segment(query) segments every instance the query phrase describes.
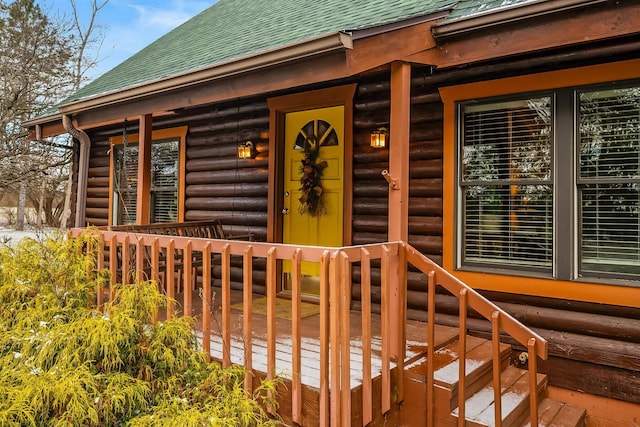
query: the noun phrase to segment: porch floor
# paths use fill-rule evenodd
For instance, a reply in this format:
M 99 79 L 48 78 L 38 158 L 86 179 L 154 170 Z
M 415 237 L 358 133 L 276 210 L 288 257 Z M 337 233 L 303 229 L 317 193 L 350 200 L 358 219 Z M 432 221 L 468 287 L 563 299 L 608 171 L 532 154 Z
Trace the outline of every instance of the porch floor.
M 320 388 L 320 341 L 319 336 L 320 314 L 314 314 L 301 319 L 301 379 L 303 385 L 316 389 Z M 276 373 L 285 378 L 291 378 L 292 355 L 291 353 L 292 323 L 290 319 L 276 318 Z M 252 360 L 254 372 L 264 374 L 267 370 L 267 326 L 266 315 L 254 312 L 252 322 L 253 353 Z M 350 322 L 351 328 L 351 389 L 361 386 L 362 360 L 362 320 L 360 311 L 351 310 Z M 406 326 L 406 351 L 405 366 L 425 355 L 427 350 L 427 323 L 409 320 Z M 211 341 L 211 358 L 218 360 L 222 360 L 222 336 L 221 332 L 222 322 L 220 288 L 212 288 Z M 244 366 L 243 311 L 231 308 L 231 363 Z M 381 375 L 381 315 L 372 312 L 371 324 L 372 330 L 371 350 L 372 362 L 372 379 Z M 436 349 L 456 340 L 458 336 L 458 328 L 436 325 L 435 343 Z M 193 315 L 196 319 L 196 329 L 200 340 L 202 336 L 202 299 L 195 291 L 192 299 Z M 242 303 L 242 291 L 231 290 L 231 304 Z M 183 295 L 179 294 L 175 296 L 179 303 L 183 301 Z M 263 298 L 263 295 L 254 294 L 254 299 Z

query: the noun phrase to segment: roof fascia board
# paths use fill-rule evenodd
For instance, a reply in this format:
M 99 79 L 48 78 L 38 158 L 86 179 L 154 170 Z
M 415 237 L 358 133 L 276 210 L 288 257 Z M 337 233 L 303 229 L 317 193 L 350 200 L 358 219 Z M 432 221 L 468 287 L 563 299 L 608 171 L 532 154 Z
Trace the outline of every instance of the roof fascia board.
M 353 43 L 351 36 L 343 32 L 334 32 L 276 49 L 262 52 L 226 62 L 149 82 L 114 92 L 106 93 L 59 106 L 60 114 L 71 114 L 91 109 L 178 89 L 205 82 L 277 65 L 329 52 L 352 49 Z
M 434 26 L 433 31 L 434 37 L 437 39 L 461 35 L 475 31 L 532 18 L 597 4 L 605 3 L 609 0 L 540 0 L 492 10 L 484 13 L 475 14 L 449 21 L 445 21 L 438 25 Z

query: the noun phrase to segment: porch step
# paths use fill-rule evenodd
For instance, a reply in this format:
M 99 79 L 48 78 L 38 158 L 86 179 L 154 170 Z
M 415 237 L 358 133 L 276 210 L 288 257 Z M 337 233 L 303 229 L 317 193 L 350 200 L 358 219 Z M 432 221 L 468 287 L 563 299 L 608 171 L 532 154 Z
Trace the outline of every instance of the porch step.
M 492 377 L 492 342 L 478 337 L 468 336 L 466 346 L 465 379 L 465 396 L 470 396 L 482 388 Z M 435 385 L 443 391 L 448 397 L 451 411 L 457 406 L 459 387 L 459 342 L 457 341 L 435 351 L 434 378 Z M 501 368 L 507 367 L 508 362 L 510 345 L 500 343 L 500 350 Z
M 538 404 L 538 427 L 582 427 L 586 426 L 586 410 L 573 405 L 560 402 L 549 398 L 545 398 Z M 532 427 L 529 420 L 520 427 Z
M 509 365 L 501 374 L 501 389 L 502 423 L 503 427 L 520 426 L 529 413 L 529 372 Z M 493 383 L 489 382 L 481 389 L 466 400 L 465 415 L 466 425 L 476 427 L 487 427 L 494 426 L 494 392 Z M 547 379 L 546 375 L 537 374 L 537 390 L 540 395 L 546 390 Z M 458 407 L 452 413 L 453 417 L 458 418 Z

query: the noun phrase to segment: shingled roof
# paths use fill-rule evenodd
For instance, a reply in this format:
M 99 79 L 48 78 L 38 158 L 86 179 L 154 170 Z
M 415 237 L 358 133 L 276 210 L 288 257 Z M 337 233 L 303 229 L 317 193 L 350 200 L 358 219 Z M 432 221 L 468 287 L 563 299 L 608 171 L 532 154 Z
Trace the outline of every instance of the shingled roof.
M 159 39 L 78 91 L 61 104 L 67 104 L 78 100 L 116 91 L 189 71 L 235 60 L 260 52 L 275 49 L 330 33 L 347 32 L 378 26 L 430 14 L 450 7 L 453 0 L 270 0 L 221 0 L 212 6 Z
M 262 52 L 272 51 L 326 35 L 342 33 L 352 34 L 359 31 L 419 18 L 444 11 L 453 11 L 447 19 L 461 20 L 475 14 L 502 8 L 532 0 L 357 0 L 271 0 L 267 1 L 251 0 L 220 0 L 212 6 L 157 40 L 139 52 L 79 90 L 58 105 L 61 106 L 157 81 L 194 71 L 240 60 Z

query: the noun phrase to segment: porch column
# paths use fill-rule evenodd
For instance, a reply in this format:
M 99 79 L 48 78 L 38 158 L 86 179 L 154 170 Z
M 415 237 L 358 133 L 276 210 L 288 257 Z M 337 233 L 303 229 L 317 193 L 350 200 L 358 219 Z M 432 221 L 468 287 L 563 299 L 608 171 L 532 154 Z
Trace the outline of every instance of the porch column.
M 138 178 L 136 213 L 136 224 L 141 225 L 148 224 L 150 220 L 150 198 L 151 176 L 151 156 L 152 134 L 152 114 L 140 116 L 139 123 L 139 128 L 138 167 L 137 180 Z
M 390 186 L 389 191 L 388 224 L 388 241 L 408 240 L 408 206 L 409 184 L 409 146 L 410 110 L 411 64 L 403 62 L 394 62 L 391 66 L 391 102 L 389 148 L 389 172 L 391 179 L 397 180 L 397 187 Z
M 388 241 L 408 240 L 409 164 L 409 146 L 411 95 L 411 64 L 404 62 L 393 62 L 391 66 L 391 102 L 389 148 L 389 173 L 392 184 L 389 189 L 388 224 Z M 404 254 L 396 254 L 391 263 L 391 276 L 389 281 L 390 289 L 390 314 L 389 318 L 392 342 L 391 347 L 391 356 L 396 359 L 404 359 L 404 347 L 405 336 L 404 327 L 406 315 L 406 263 Z

